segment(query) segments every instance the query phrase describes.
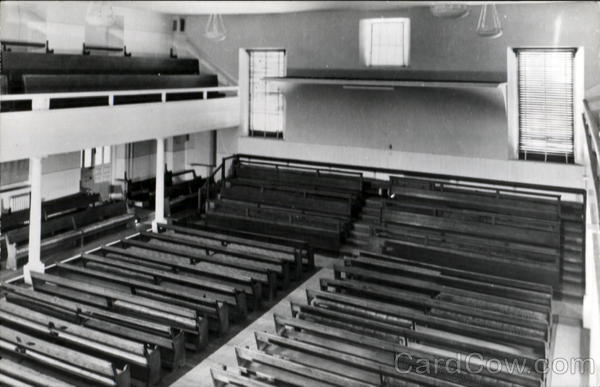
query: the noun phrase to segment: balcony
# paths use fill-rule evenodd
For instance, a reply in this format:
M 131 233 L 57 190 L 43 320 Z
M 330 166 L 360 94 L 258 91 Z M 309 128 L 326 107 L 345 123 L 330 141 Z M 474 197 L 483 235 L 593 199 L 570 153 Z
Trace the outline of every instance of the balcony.
M 3 107 L 12 106 L 14 111 L 0 111 L 0 162 L 22 159 L 34 156 L 46 156 L 100 146 L 142 141 L 160 137 L 167 137 L 238 126 L 240 121 L 240 105 L 237 87 L 207 87 L 199 88 L 109 91 L 0 95 L 0 102 Z

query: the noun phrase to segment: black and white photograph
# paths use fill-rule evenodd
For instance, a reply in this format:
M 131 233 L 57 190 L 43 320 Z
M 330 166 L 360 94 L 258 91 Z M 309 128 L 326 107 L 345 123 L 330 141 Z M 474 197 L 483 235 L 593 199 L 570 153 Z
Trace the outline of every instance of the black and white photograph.
M 0 1 L 0 386 L 68 387 L 600 387 L 600 1 Z

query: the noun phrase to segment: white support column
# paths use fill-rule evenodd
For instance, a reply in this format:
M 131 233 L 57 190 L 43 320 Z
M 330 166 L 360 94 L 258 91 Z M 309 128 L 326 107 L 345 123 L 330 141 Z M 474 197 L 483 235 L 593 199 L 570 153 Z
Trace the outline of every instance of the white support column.
M 155 205 L 155 218 L 152 224 L 153 231 L 158 232 L 157 223 L 165 223 L 166 221 L 164 217 L 164 191 L 165 193 L 164 185 L 165 163 L 165 142 L 164 138 L 157 138 L 156 154 L 156 172 Z
M 29 162 L 30 166 L 30 188 L 31 192 L 30 201 L 29 245 L 28 252 L 28 263 L 23 267 L 24 278 L 26 283 L 31 284 L 31 271 L 43 273 L 45 269 L 44 265 L 41 261 L 40 252 L 41 254 L 41 191 L 42 169 L 42 162 L 41 157 L 31 157 Z

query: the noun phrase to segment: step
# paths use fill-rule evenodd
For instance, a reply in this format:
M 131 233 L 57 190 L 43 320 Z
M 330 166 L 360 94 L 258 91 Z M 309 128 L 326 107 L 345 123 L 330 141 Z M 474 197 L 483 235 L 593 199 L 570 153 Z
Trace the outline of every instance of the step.
M 564 241 L 568 243 L 571 243 L 580 245 L 583 243 L 583 239 L 581 235 L 575 234 L 571 234 L 565 233 L 563 237 Z
M 353 224 L 355 232 L 356 231 L 365 232 L 369 232 L 370 234 L 371 228 L 371 224 L 367 223 L 360 222 L 356 222 Z
M 565 296 L 567 296 L 580 299 L 584 296 L 584 291 L 581 285 L 579 285 L 568 283 L 563 283 L 561 286 L 561 293 Z
M 564 245 L 564 250 L 570 252 L 581 254 L 583 252 L 582 245 L 578 244 L 575 244 L 571 242 L 565 242 Z
M 361 247 L 366 247 L 370 245 L 370 241 L 361 240 L 353 239 L 355 238 L 350 238 L 346 240 L 346 244 L 350 246 Z
M 369 240 L 371 237 L 371 233 L 359 232 L 353 230 L 349 233 L 349 237 L 357 239 L 365 240 Z
M 374 207 L 364 207 L 362 210 L 362 214 L 370 215 L 375 216 L 379 216 L 380 214 L 380 208 Z
M 380 206 L 381 208 L 382 199 L 380 198 L 367 198 L 366 201 L 366 206 L 379 208 Z
M 583 284 L 583 280 L 581 276 L 582 275 L 576 275 L 565 272 L 564 272 L 562 276 L 562 279 L 563 283 L 568 283 L 581 285 Z
M 581 253 L 569 252 L 571 251 L 565 251 L 564 255 L 564 259 L 565 263 L 570 262 L 568 263 L 581 264 L 583 263 L 583 258 Z
M 374 224 L 379 224 L 380 222 L 380 217 L 378 216 L 374 216 L 362 214 L 359 216 L 359 220 L 365 223 Z
M 581 276 L 583 272 L 583 266 L 581 262 L 575 263 L 569 262 L 565 262 L 563 265 L 563 271 L 566 272 L 576 275 L 580 275 Z

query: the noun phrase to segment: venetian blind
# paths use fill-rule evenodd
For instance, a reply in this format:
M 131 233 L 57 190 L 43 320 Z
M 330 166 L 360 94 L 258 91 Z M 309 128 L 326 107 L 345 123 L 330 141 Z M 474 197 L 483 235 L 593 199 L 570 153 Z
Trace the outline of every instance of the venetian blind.
M 517 51 L 519 74 L 519 126 L 520 130 L 519 143 L 520 157 L 524 159 L 542 159 L 546 161 L 561 161 L 572 162 L 574 153 L 573 75 L 574 59 L 574 49 L 521 49 Z

